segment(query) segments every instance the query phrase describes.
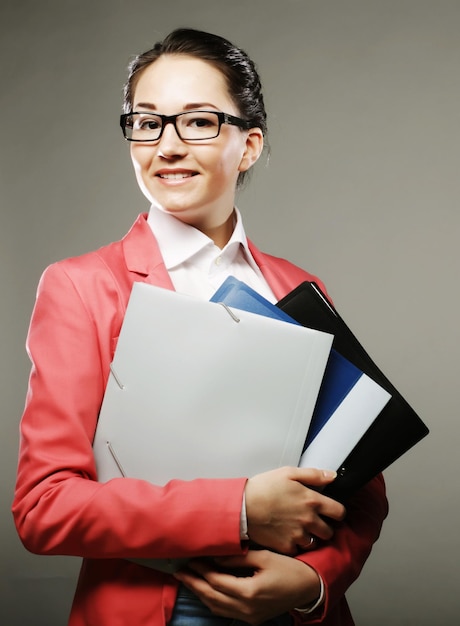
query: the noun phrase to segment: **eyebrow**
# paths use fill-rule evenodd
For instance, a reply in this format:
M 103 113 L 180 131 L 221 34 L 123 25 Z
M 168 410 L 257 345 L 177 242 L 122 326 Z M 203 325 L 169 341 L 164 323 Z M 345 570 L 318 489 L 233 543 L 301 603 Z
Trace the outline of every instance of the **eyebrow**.
M 184 111 L 195 110 L 205 108 L 211 108 L 217 110 L 221 110 L 213 104 L 208 102 L 197 102 L 195 103 L 189 103 L 183 106 L 182 109 Z M 155 104 L 146 102 L 137 103 L 135 109 L 141 108 L 150 110 L 154 111 L 158 109 Z

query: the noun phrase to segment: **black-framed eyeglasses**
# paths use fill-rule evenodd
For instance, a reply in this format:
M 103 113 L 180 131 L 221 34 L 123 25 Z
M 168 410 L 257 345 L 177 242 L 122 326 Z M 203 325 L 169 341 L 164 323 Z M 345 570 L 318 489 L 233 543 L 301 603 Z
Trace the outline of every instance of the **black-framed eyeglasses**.
M 167 124 L 172 123 L 180 139 L 184 141 L 199 141 L 212 139 L 217 137 L 223 124 L 233 125 L 246 130 L 254 126 L 248 121 L 224 112 L 204 110 L 196 110 L 169 116 L 147 112 L 132 112 L 120 115 L 120 125 L 126 140 L 136 142 L 149 142 L 158 141 L 162 135 Z

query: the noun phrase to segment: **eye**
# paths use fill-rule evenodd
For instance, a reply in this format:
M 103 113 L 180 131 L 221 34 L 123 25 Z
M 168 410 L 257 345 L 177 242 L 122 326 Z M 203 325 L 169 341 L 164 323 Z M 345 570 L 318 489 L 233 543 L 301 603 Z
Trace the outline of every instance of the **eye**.
M 207 128 L 213 124 L 211 120 L 205 118 L 201 118 L 197 117 L 190 120 L 188 125 L 193 127 L 202 128 Z
M 133 129 L 143 131 L 155 131 L 161 128 L 161 120 L 155 116 L 143 115 L 133 116 Z
M 218 117 L 212 112 L 195 112 L 197 113 L 192 113 L 186 116 L 184 120 L 186 123 L 187 128 L 197 130 L 206 130 L 216 128 L 218 125 Z

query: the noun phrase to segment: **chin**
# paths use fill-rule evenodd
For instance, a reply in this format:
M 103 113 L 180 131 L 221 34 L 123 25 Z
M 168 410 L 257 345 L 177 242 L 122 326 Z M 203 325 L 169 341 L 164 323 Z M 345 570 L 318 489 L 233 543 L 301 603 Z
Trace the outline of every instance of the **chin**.
M 173 216 L 185 223 L 192 225 L 201 221 L 201 216 L 197 214 L 197 210 L 193 209 L 188 206 L 181 206 L 173 205 L 157 204 L 163 212 Z

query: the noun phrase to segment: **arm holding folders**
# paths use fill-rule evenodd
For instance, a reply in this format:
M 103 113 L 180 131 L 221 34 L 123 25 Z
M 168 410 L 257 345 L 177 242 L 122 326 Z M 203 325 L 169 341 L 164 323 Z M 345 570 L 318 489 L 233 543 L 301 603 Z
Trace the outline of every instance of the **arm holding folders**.
M 336 351 L 332 349 L 326 368 L 310 426 L 307 434 L 299 464 L 303 467 L 316 467 L 336 470 L 340 468 L 344 460 L 375 419 L 391 397 L 387 391 Z M 231 276 L 225 281 L 212 298 L 212 302 L 221 302 L 233 307 L 295 324 L 300 323 L 271 303 L 243 282 Z
M 353 363 L 390 393 L 392 397 L 380 414 L 343 463 L 333 484 L 327 487 L 324 493 L 342 501 L 400 457 L 427 435 L 429 430 L 413 409 L 378 367 L 331 304 L 325 295 L 315 283 L 304 282 L 279 302 L 277 306 L 304 326 L 334 334 L 333 348 Z

